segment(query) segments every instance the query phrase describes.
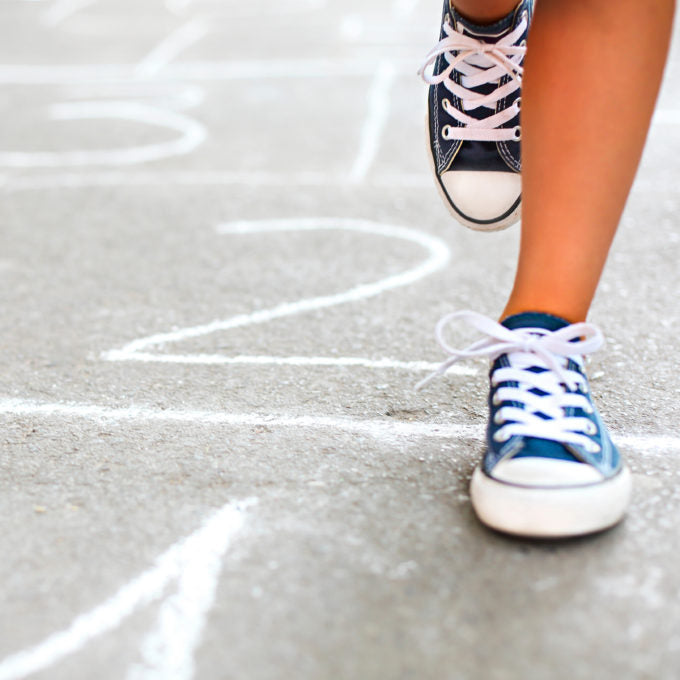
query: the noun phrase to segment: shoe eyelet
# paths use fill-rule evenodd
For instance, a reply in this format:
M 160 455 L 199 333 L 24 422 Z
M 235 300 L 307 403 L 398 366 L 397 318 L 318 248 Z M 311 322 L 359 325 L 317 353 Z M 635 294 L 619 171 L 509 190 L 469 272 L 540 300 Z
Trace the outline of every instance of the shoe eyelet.
M 496 406 L 500 405 L 502 402 L 497 392 L 493 394 L 492 400 L 492 404 Z
M 599 444 L 593 443 L 587 447 L 587 450 L 591 453 L 596 454 L 602 452 L 602 448 Z
M 515 109 L 515 110 L 519 112 L 521 109 L 521 97 L 519 97 L 514 101 L 513 105 Z
M 493 436 L 494 441 L 501 443 L 506 441 L 511 437 L 501 429 L 497 431 L 496 431 Z
M 527 42 L 526 39 L 523 39 L 519 44 L 520 47 L 525 47 L 527 46 Z
M 500 414 L 500 412 L 497 412 L 494 416 L 493 420 L 494 424 L 501 425 L 505 424 L 505 420 Z
M 587 427 L 586 428 L 586 434 L 591 435 L 596 435 L 598 431 L 597 427 L 593 422 L 589 422 Z
M 445 125 L 442 129 L 441 135 L 443 139 L 447 141 L 450 139 L 450 135 L 451 127 L 450 125 Z
M 442 101 L 442 106 L 443 110 L 447 113 L 449 113 L 451 108 L 451 102 L 448 98 L 444 98 Z
M 517 125 L 513 130 L 513 141 L 519 142 L 521 139 L 521 128 Z

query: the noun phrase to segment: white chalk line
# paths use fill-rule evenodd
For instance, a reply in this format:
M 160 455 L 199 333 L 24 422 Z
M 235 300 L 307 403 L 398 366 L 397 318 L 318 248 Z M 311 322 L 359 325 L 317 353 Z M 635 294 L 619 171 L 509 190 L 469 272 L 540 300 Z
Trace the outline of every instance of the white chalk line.
M 442 362 L 413 361 L 402 361 L 390 359 L 371 359 L 363 357 L 283 356 L 253 355 L 230 356 L 207 354 L 158 354 L 138 352 L 131 353 L 112 350 L 106 352 L 105 359 L 109 361 L 124 361 L 153 362 L 173 364 L 214 365 L 233 365 L 315 367 L 346 367 L 415 372 L 436 371 Z M 454 365 L 446 373 L 469 376 L 478 374 L 476 370 L 468 367 Z
M 165 70 L 168 77 L 192 80 L 249 80 L 253 79 L 264 80 L 311 79 L 366 77 L 374 77 L 376 70 L 375 60 L 368 62 L 360 58 L 337 59 L 320 59 L 296 59 L 265 61 L 256 60 L 225 62 L 204 61 L 184 62 L 171 65 Z M 395 69 L 395 74 L 413 76 L 413 61 L 395 57 L 389 61 Z M 2 70 L 0 70 L 0 82 L 2 82 Z
M 140 103 L 124 101 L 91 101 L 55 104 L 51 108 L 51 117 L 56 120 L 81 120 L 110 119 L 127 120 L 173 130 L 181 133 L 178 138 L 165 142 L 119 149 L 80 150 L 57 152 L 0 152 L 0 166 L 12 168 L 55 167 L 66 167 L 92 165 L 115 165 L 122 166 L 138 164 L 187 154 L 196 149 L 207 138 L 207 132 L 204 126 L 183 114 Z
M 34 416 L 45 418 L 94 420 L 110 423 L 120 423 L 137 421 L 191 424 L 197 426 L 241 428 L 246 427 L 261 427 L 297 430 L 328 430 L 370 436 L 378 440 L 392 441 L 407 438 L 479 438 L 482 428 L 477 426 L 400 421 L 392 418 L 376 419 L 357 419 L 327 416 L 279 416 L 255 413 L 228 413 L 219 411 L 162 409 L 140 406 L 117 408 L 80 403 L 52 403 L 18 399 L 0 400 L 0 415 L 13 417 Z
M 368 95 L 368 112 L 361 133 L 358 155 L 350 172 L 350 180 L 353 184 L 362 182 L 366 176 L 377 155 L 382 135 L 388 119 L 390 107 L 390 91 L 396 76 L 395 67 L 389 62 L 383 61 L 379 65 Z
M 81 649 L 93 639 L 120 626 L 131 614 L 160 598 L 173 581 L 179 582 L 177 592 L 163 603 L 155 628 L 146 639 L 142 647 L 142 664 L 131 668 L 128 678 L 138 680 L 150 678 L 172 678 L 176 680 L 189 680 L 193 674 L 193 658 L 208 612 L 213 604 L 223 556 L 244 525 L 246 510 L 257 502 L 254 498 L 238 502 L 230 502 L 206 520 L 196 532 L 175 544 L 155 560 L 154 565 L 120 589 L 112 597 L 88 612 L 79 616 L 65 629 L 49 636 L 41 643 L 0 660 L 0 680 L 16 680 L 49 667 Z
M 340 218 L 289 218 L 283 219 L 252 221 L 241 221 L 220 225 L 217 233 L 233 235 L 247 235 L 279 233 L 328 231 L 345 231 L 403 240 L 421 246 L 427 253 L 426 259 L 408 270 L 368 283 L 362 283 L 340 293 L 307 298 L 291 302 L 285 302 L 274 307 L 236 315 L 224 320 L 216 320 L 209 323 L 155 334 L 132 341 L 122 348 L 103 353 L 103 359 L 111 361 L 121 361 L 143 352 L 148 355 L 147 360 L 156 355 L 148 353 L 148 348 L 162 346 L 222 331 L 270 322 L 274 320 L 312 311 L 364 300 L 393 289 L 409 285 L 443 268 L 450 258 L 450 250 L 444 241 L 434 236 L 409 228 L 363 220 Z M 180 362 L 179 355 L 175 355 L 174 362 Z M 191 363 L 198 363 L 199 359 L 195 357 Z
M 185 61 L 167 64 L 162 73 L 169 79 L 196 81 L 246 80 L 255 79 L 264 80 L 351 77 L 373 77 L 375 73 L 375 60 L 360 58 L 332 59 L 327 58 L 312 59 L 293 59 L 218 61 Z M 81 82 L 103 83 L 136 80 L 136 64 L 103 64 L 20 65 L 6 64 L 0 66 L 0 84 L 11 85 L 39 85 Z M 413 76 L 413 61 L 396 57 L 390 61 L 399 75 Z
M 403 421 L 388 417 L 377 419 L 356 419 L 345 417 L 319 416 L 291 416 L 254 413 L 228 413 L 220 411 L 163 409 L 141 406 L 134 406 L 117 408 L 84 403 L 46 402 L 22 399 L 0 399 L 0 416 L 13 417 L 38 416 L 45 419 L 83 419 L 110 423 L 143 422 L 156 422 L 189 424 L 199 427 L 251 428 L 258 427 L 294 430 L 332 431 L 369 436 L 378 441 L 414 440 L 420 438 L 482 440 L 484 435 L 484 425 Z M 644 452 L 680 450 L 680 437 L 654 434 L 631 434 L 613 432 L 612 436 L 617 445 Z
M 138 63 L 135 69 L 135 76 L 139 78 L 149 78 L 155 76 L 182 52 L 194 45 L 204 38 L 210 30 L 203 18 L 193 19 L 172 32 L 165 38 Z
M 142 172 L 93 171 L 86 173 L 62 172 L 52 175 L 4 177 L 0 190 L 14 192 L 53 189 L 79 189 L 91 187 L 116 187 L 165 186 L 169 184 L 194 187 L 209 186 L 280 187 L 334 187 L 353 186 L 346 174 L 340 174 L 309 172 L 220 172 L 206 171 L 176 172 L 172 171 L 148 173 Z M 367 186 L 411 190 L 432 189 L 432 177 L 424 173 L 381 173 L 368 178 L 363 182 Z

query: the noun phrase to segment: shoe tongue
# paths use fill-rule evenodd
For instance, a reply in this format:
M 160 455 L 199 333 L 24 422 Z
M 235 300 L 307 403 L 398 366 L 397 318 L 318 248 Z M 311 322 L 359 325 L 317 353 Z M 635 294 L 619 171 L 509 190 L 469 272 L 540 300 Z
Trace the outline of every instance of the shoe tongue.
M 513 458 L 552 458 L 579 463 L 582 462 L 577 458 L 562 444 L 546 439 L 539 439 L 535 437 L 525 437 L 524 442 L 524 448 Z M 502 321 L 501 325 L 512 330 L 519 328 L 541 328 L 547 331 L 555 331 L 568 326 L 569 322 L 557 316 L 540 312 L 523 312 L 519 314 L 515 314 Z
M 547 458 L 581 463 L 581 461 L 570 452 L 561 444 L 554 441 L 530 437 L 526 437 L 524 441 L 524 446 L 520 452 L 516 454 L 513 458 L 523 458 L 530 457 Z
M 553 458 L 573 462 L 581 462 L 563 445 L 554 441 L 531 437 L 526 437 L 521 451 L 513 457 L 529 457 Z M 547 330 L 552 332 L 569 325 L 567 321 L 559 317 L 545 313 L 533 312 L 524 312 L 508 317 L 502 321 L 502 325 L 511 330 L 522 328 L 538 328 Z
M 560 329 L 569 325 L 569 322 L 559 317 L 550 314 L 537 312 L 523 312 L 518 314 L 508 317 L 501 322 L 502 325 L 511 330 L 522 328 L 538 328 L 550 331 L 555 331 Z

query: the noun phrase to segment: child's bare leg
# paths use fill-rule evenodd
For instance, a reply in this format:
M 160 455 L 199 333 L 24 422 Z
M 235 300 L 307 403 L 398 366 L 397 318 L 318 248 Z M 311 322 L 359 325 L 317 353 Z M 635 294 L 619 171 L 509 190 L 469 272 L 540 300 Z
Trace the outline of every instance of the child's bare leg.
M 522 96 L 523 215 L 519 263 L 514 288 L 503 316 L 529 310 L 551 313 L 571 321 L 584 320 L 594 294 L 639 161 L 663 71 L 673 17 L 674 0 L 651 0 L 642 6 L 638 0 L 539 0 L 530 34 Z
M 598 349 L 603 338 L 596 326 L 581 322 L 587 314 L 641 155 L 663 69 L 674 11 L 674 0 L 579 0 L 539 0 L 529 37 L 522 94 L 522 168 L 523 216 L 518 271 L 502 325 L 472 312 L 458 312 L 443 318 L 438 327 L 439 340 L 452 357 L 443 368 L 462 358 L 487 355 L 492 359 L 486 449 L 470 483 L 471 502 L 480 520 L 493 528 L 515 534 L 547 538 L 578 535 L 604 530 L 622 519 L 630 497 L 631 475 L 603 424 L 589 390 L 582 357 Z M 443 336 L 447 324 L 466 321 L 485 337 L 463 351 L 450 347 Z M 493 223 L 494 229 L 508 224 L 500 218 Z M 447 179 L 446 170 L 437 175 L 442 184 Z

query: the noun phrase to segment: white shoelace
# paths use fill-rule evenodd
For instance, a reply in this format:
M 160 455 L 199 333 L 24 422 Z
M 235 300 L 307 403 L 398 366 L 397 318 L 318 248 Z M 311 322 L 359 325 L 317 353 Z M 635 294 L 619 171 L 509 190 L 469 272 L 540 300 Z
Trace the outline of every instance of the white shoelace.
M 513 402 L 521 406 L 506 405 L 499 408 L 495 415 L 495 424 L 502 426 L 495 432 L 495 439 L 501 443 L 516 435 L 533 437 L 582 446 L 592 453 L 597 453 L 601 448 L 588 437 L 597 434 L 597 428 L 589 418 L 566 415 L 567 408 L 580 409 L 591 415 L 594 410 L 587 396 L 588 388 L 586 379 L 578 372 L 568 368 L 569 358 L 582 367 L 582 355 L 597 351 L 603 343 L 602 332 L 590 323 L 576 323 L 553 332 L 536 328 L 509 329 L 477 312 L 463 311 L 447 315 L 441 319 L 436 328 L 437 341 L 450 356 L 437 371 L 417 385 L 418 390 L 435 377 L 444 373 L 460 359 L 485 356 L 493 360 L 506 353 L 511 366 L 500 368 L 493 372 L 491 384 L 495 387 L 502 383 L 513 382 L 516 386 L 503 385 L 495 392 L 494 403 Z M 454 320 L 462 320 L 487 336 L 463 350 L 453 349 L 444 338 L 444 329 Z M 538 390 L 543 394 L 536 394 L 531 390 Z M 536 373 L 535 368 L 545 369 Z
M 448 125 L 443 127 L 442 136 L 446 139 L 485 141 L 518 141 L 520 137 L 519 127 L 501 128 L 518 114 L 520 106 L 520 97 L 511 106 L 496 112 L 497 103 L 520 89 L 523 70 L 522 61 L 527 50 L 524 43 L 517 44 L 529 24 L 526 12 L 515 29 L 494 43 L 488 43 L 457 31 L 446 22 L 443 27 L 446 35 L 428 54 L 425 62 L 419 71 L 419 75 L 432 86 L 443 82 L 447 90 L 462 101 L 463 111 L 458 110 L 449 99 L 444 99 L 442 105 L 447 113 L 463 126 Z M 512 79 L 485 96 L 471 89 L 489 83 L 498 83 L 501 78 L 509 75 Z M 449 65 L 439 75 L 427 74 L 426 70 L 443 54 Z M 480 120 L 465 113 L 483 106 L 491 111 Z M 454 81 L 455 72 L 461 73 L 460 84 Z

